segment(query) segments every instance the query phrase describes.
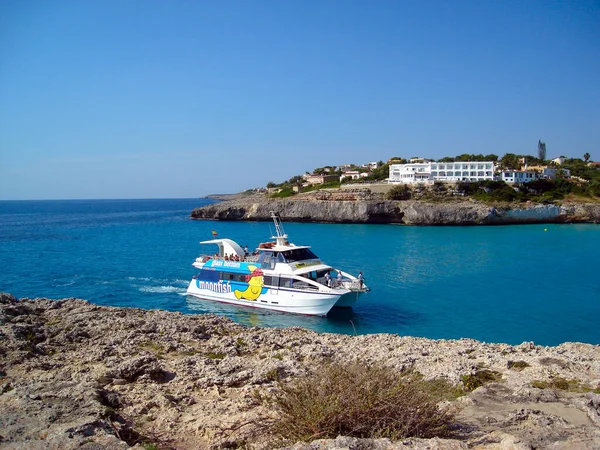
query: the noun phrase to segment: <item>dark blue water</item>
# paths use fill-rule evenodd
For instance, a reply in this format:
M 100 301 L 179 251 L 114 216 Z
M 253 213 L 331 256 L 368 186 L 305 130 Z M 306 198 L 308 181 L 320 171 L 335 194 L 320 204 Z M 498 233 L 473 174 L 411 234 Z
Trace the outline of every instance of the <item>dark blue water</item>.
M 211 229 L 250 248 L 269 238 L 274 231 L 271 223 L 195 221 L 188 218 L 191 210 L 209 201 L 196 199 L 155 200 L 0 201 L 0 290 L 19 297 L 82 298 L 97 304 L 146 308 L 158 308 L 187 313 L 209 312 L 226 315 L 245 325 L 277 327 L 302 326 L 319 331 L 363 334 L 383 332 L 434 338 L 475 338 L 483 341 L 516 343 L 530 341 L 551 346 L 568 340 L 600 344 L 600 225 L 539 225 L 483 227 L 411 227 L 387 225 L 339 225 L 283 223 L 293 243 L 312 245 L 316 254 L 326 261 L 356 274 L 362 270 L 372 291 L 361 298 L 354 310 L 335 310 L 326 318 L 298 316 L 237 307 L 185 297 L 188 281 L 196 271 L 190 264 L 200 252 L 199 241 L 212 238 Z

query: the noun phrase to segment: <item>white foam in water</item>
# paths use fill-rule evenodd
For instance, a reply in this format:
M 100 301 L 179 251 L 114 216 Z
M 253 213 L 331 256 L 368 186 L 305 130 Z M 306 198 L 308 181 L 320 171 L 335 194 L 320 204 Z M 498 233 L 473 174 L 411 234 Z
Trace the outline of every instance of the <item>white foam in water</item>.
M 142 292 L 155 293 L 167 293 L 171 292 L 180 293 L 181 291 L 181 287 L 173 286 L 143 286 L 138 289 Z

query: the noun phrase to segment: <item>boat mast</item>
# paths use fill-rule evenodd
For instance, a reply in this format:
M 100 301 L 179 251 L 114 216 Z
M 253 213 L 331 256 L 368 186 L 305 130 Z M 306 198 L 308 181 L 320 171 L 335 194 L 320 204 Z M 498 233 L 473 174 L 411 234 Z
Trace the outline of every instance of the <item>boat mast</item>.
M 272 238 L 276 239 L 276 245 L 280 246 L 284 246 L 288 236 L 284 231 L 279 215 L 273 211 L 270 211 L 275 227 L 276 232 L 276 236 L 272 236 Z

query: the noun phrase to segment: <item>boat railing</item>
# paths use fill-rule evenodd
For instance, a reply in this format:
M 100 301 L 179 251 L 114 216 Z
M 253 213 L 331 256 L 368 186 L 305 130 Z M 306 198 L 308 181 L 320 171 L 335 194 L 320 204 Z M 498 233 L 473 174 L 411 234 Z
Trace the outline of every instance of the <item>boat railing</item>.
M 355 292 L 366 292 L 369 290 L 364 283 L 362 283 L 358 280 L 353 280 L 349 281 L 345 281 L 342 283 L 343 287 L 344 287 L 349 290 Z
M 238 260 L 227 257 L 215 255 L 202 255 L 196 258 L 196 262 L 203 263 L 207 262 L 209 260 L 233 261 L 240 262 L 258 262 L 259 256 L 261 255 L 254 255 L 250 254 L 250 255 L 241 256 Z

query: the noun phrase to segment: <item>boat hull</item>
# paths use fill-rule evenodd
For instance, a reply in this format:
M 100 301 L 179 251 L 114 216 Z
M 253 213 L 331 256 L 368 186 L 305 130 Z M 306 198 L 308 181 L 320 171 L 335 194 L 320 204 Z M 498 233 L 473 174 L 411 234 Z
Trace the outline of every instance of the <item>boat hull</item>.
M 325 316 L 344 294 L 338 294 L 319 292 L 309 292 L 291 289 L 266 289 L 257 298 L 252 300 L 243 298 L 239 298 L 235 295 L 235 291 L 228 292 L 228 289 L 220 289 L 220 292 L 210 289 L 206 289 L 204 284 L 196 282 L 198 280 L 192 280 L 187 290 L 187 294 L 202 299 L 249 307 L 260 308 L 282 312 L 307 315 Z
M 339 300 L 335 303 L 335 307 L 349 308 L 354 306 L 362 292 L 348 292 L 348 293 L 341 296 Z

